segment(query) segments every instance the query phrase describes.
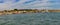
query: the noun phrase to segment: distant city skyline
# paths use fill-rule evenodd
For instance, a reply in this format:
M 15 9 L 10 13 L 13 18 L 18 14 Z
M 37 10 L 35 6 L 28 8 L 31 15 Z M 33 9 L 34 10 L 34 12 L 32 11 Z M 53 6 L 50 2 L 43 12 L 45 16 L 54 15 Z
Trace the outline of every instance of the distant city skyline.
M 60 0 L 0 0 L 0 10 L 5 10 L 16 9 L 16 8 L 19 9 L 31 9 L 29 8 L 33 9 L 31 8 L 36 9 L 44 9 L 42 8 L 46 9 L 44 8 L 49 9 L 60 9 Z

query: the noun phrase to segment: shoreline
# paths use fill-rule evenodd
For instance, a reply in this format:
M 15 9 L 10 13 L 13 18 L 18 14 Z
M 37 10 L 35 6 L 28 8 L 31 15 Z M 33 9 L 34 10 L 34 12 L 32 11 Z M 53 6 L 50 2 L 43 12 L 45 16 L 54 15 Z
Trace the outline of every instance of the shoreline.
M 17 10 L 19 9 L 15 9 L 13 10 L 8 10 L 0 11 L 0 15 L 4 15 L 15 14 L 19 14 L 30 13 L 40 13 L 51 12 L 60 12 L 60 10 L 50 10 L 42 9 L 44 10 L 32 9 L 23 9 Z
M 60 13 L 60 12 L 39 12 L 42 13 Z M 14 14 L 1 14 L 0 16 L 7 15 L 16 15 Z M 29 13 L 17 13 L 20 14 L 31 14 Z

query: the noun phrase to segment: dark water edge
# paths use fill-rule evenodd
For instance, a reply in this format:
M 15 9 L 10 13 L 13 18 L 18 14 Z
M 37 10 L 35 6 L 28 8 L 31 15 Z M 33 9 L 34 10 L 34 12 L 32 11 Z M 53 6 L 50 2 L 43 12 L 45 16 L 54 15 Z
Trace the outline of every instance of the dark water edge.
M 20 14 L 16 14 L 8 15 L 4 15 L 0 16 L 0 25 L 60 25 L 60 12 L 56 13 L 57 12 L 54 12 L 50 13 L 32 13 Z

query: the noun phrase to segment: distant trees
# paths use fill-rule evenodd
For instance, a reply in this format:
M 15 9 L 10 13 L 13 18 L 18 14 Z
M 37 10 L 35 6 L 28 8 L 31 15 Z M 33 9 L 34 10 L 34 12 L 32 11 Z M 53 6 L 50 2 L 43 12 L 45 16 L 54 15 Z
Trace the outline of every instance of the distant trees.
M 14 9 L 16 11 L 19 9 Z
M 32 11 L 32 9 L 19 9 L 21 11 Z M 16 11 L 18 11 L 18 9 L 14 9 Z
M 7 12 L 7 10 L 3 10 L 6 12 Z

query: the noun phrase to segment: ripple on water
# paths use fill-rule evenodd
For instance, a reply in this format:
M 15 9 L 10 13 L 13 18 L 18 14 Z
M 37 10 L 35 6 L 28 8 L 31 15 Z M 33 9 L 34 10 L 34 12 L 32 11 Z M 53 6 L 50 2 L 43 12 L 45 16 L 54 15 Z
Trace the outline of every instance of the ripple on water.
M 0 16 L 0 25 L 60 25 L 59 22 L 60 24 L 60 13 L 31 13 L 29 14 L 20 14 L 8 15 Z

